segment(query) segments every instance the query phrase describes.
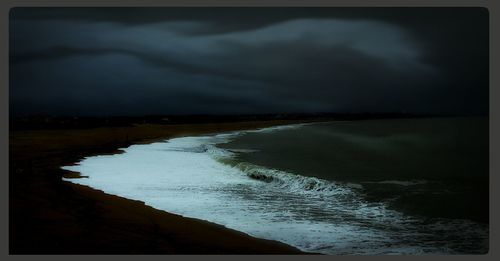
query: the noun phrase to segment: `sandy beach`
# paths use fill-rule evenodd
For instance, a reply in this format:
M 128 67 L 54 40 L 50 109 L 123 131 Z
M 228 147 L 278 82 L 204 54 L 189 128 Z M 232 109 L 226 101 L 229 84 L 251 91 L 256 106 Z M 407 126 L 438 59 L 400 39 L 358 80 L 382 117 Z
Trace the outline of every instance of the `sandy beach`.
M 77 178 L 78 174 L 61 170 L 60 166 L 72 164 L 87 156 L 113 153 L 119 153 L 118 149 L 132 144 L 145 143 L 181 136 L 266 127 L 274 125 L 296 123 L 292 121 L 267 121 L 213 124 L 173 125 L 140 125 L 128 127 L 55 130 L 11 131 L 9 140 L 10 170 L 9 182 L 10 196 L 9 208 L 10 228 L 10 254 L 298 254 L 302 253 L 297 249 L 278 242 L 254 238 L 242 233 L 205 221 L 182 217 L 152 208 L 141 202 L 115 196 L 84 186 L 69 183 L 62 180 L 63 176 Z
M 9 253 L 13 255 L 60 254 L 310 254 L 340 256 L 365 255 L 487 255 L 490 251 L 492 231 L 491 171 L 490 16 L 487 6 L 405 8 L 397 6 L 363 7 L 236 6 L 150 7 L 137 5 L 125 7 L 41 7 L 22 5 L 8 10 L 8 83 L 5 103 L 9 131 L 8 178 L 9 208 Z

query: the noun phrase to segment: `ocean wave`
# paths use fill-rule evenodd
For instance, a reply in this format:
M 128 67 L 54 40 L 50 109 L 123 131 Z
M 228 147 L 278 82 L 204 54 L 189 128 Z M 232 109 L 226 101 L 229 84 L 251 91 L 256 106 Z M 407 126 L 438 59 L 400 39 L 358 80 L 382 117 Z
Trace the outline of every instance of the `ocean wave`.
M 244 162 L 239 162 L 231 166 L 241 171 L 247 176 L 252 179 L 269 183 L 275 186 L 295 193 L 321 196 L 344 195 L 352 195 L 353 193 L 352 189 L 359 188 L 350 184 L 343 184 L 325 180 L 314 177 L 310 177 L 299 175 L 284 171 L 260 166 Z
M 252 133 L 266 133 L 271 132 L 284 130 L 297 129 L 302 127 L 305 126 L 313 124 L 314 123 L 301 123 L 299 124 L 294 124 L 284 125 L 269 127 L 262 128 L 254 130 L 243 131 L 241 132 Z
M 74 183 L 91 186 L 111 194 L 142 201 L 153 207 L 181 215 L 206 220 L 262 238 L 281 241 L 310 252 L 330 254 L 412 254 L 435 253 L 484 253 L 485 249 L 477 249 L 488 238 L 488 227 L 465 220 L 451 222 L 445 219 L 437 221 L 408 216 L 388 208 L 385 203 L 365 201 L 360 184 L 336 182 L 306 176 L 239 161 L 237 155 L 244 152 L 227 150 L 216 146 L 225 143 L 247 132 L 238 131 L 224 134 L 177 138 L 158 143 L 135 145 L 123 149 L 124 153 L 113 155 L 88 157 L 77 165 L 62 167 L 68 170 L 77 171 L 90 178 L 67 180 Z M 389 184 L 410 184 L 418 181 L 400 181 L 388 180 Z M 266 129 L 273 131 L 300 127 L 300 124 L 292 127 Z
M 250 178 L 254 180 L 262 181 L 283 189 L 296 193 L 320 196 L 343 195 L 354 194 L 353 190 L 363 189 L 361 184 L 349 183 L 344 184 L 313 177 L 304 176 L 284 171 L 256 165 L 246 162 L 237 161 L 234 156 L 240 153 L 246 153 L 257 152 L 257 150 L 252 150 L 224 149 L 216 146 L 219 144 L 227 143 L 241 135 L 257 132 L 259 133 L 295 129 L 299 128 L 312 123 L 303 123 L 299 124 L 285 125 L 246 131 L 239 131 L 215 135 L 212 140 L 202 142 L 203 149 L 197 149 L 209 154 L 216 160 L 240 171 Z
M 226 149 L 231 152 L 242 153 L 252 153 L 259 152 L 259 150 L 253 149 Z

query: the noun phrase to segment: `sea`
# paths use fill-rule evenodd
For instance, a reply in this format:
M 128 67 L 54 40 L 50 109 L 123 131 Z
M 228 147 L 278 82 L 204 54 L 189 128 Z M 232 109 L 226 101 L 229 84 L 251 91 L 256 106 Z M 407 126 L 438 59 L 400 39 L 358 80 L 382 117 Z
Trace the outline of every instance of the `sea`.
M 458 117 L 453 118 L 391 119 L 322 122 L 286 125 L 260 129 L 173 138 L 161 142 L 134 145 L 121 149 L 123 153 L 112 155 L 90 156 L 72 166 L 63 166 L 65 170 L 80 172 L 85 178 L 65 180 L 99 189 L 107 193 L 145 202 L 149 206 L 184 216 L 210 221 L 255 237 L 283 242 L 306 252 L 333 255 L 369 255 L 486 254 L 489 248 L 489 147 L 488 117 Z

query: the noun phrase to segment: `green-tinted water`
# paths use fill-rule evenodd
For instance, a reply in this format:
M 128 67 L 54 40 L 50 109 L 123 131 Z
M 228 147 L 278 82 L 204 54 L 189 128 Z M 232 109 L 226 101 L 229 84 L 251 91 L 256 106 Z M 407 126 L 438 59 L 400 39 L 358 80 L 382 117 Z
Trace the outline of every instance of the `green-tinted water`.
M 429 119 L 405 119 L 318 123 L 295 129 L 285 129 L 280 131 L 247 133 L 228 143 L 217 145 L 237 153 L 236 160 L 307 176 L 311 176 L 333 181 L 360 184 L 359 190 L 368 200 L 386 202 L 393 208 L 409 214 L 427 217 L 438 217 L 468 219 L 488 223 L 489 138 L 488 138 L 488 118 L 431 118 Z

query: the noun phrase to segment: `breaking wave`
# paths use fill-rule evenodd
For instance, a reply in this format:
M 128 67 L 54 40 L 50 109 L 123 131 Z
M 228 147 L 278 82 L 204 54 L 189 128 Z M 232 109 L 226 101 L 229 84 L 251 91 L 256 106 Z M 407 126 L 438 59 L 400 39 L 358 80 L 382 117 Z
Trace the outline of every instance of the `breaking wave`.
M 80 172 L 90 178 L 84 179 L 72 179 L 67 181 L 90 186 L 112 194 L 142 201 L 153 207 L 181 215 L 210 221 L 262 238 L 281 241 L 299 248 L 304 251 L 328 254 L 380 254 L 471 253 L 482 253 L 487 250 L 478 248 L 479 242 L 487 240 L 487 227 L 464 220 L 449 221 L 445 220 L 430 221 L 408 216 L 390 209 L 383 202 L 366 202 L 361 192 L 363 185 L 335 182 L 238 161 L 237 153 L 259 153 L 255 151 L 236 150 L 230 151 L 217 146 L 250 132 L 266 132 L 300 128 L 302 124 L 235 132 L 209 136 L 176 138 L 163 142 L 141 145 L 133 145 L 124 149 L 122 154 L 87 157 L 76 166 L 67 166 L 62 169 Z
M 240 170 L 249 177 L 256 180 L 267 182 L 282 189 L 285 189 L 295 193 L 303 194 L 328 196 L 337 195 L 343 195 L 352 194 L 351 190 L 352 186 L 344 188 L 342 184 L 337 183 L 313 177 L 309 177 L 298 175 L 283 171 L 268 168 L 244 162 L 240 162 L 233 166 L 234 167 Z

